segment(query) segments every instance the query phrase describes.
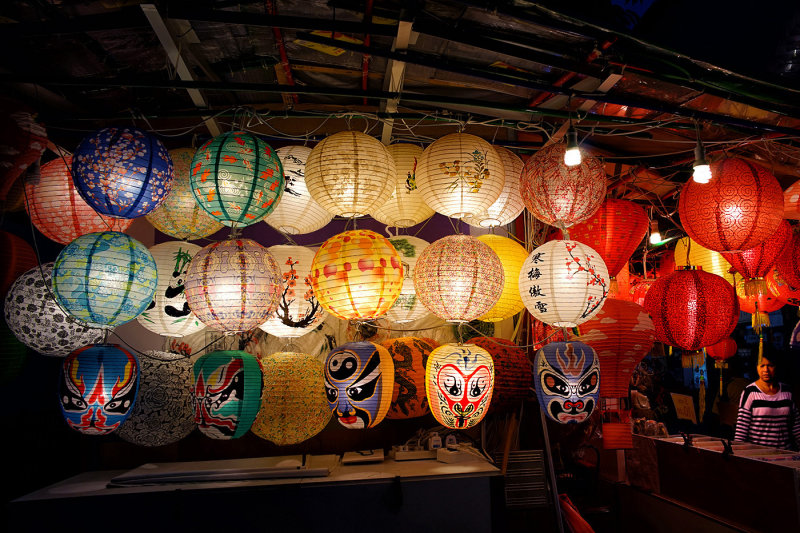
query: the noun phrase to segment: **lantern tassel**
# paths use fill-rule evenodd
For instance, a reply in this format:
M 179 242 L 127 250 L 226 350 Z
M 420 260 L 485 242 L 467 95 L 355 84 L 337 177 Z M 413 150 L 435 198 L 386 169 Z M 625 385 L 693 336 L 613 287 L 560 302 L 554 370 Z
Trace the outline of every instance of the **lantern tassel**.
M 763 338 L 763 334 L 759 334 L 759 344 L 758 355 L 757 364 L 756 366 L 760 365 L 763 355 L 764 349 Z
M 765 279 L 762 277 L 757 278 L 751 278 L 744 281 L 744 293 L 747 298 L 758 298 L 759 296 L 770 295 Z

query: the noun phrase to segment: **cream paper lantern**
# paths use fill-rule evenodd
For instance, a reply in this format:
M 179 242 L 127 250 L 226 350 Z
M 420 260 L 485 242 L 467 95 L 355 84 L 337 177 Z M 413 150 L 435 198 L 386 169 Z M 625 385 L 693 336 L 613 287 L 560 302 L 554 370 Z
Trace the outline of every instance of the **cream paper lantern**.
M 502 294 L 496 304 L 486 313 L 477 319 L 488 322 L 497 322 L 511 317 L 522 311 L 525 307 L 519 294 L 518 281 L 520 272 L 528 254 L 525 248 L 512 239 L 496 235 L 487 234 L 479 236 L 478 240 L 488 245 L 499 256 L 504 272 L 504 282 Z
M 395 163 L 397 172 L 395 189 L 389 201 L 377 208 L 370 215 L 376 220 L 389 226 L 398 227 L 409 227 L 418 224 L 431 217 L 435 213 L 424 201 L 416 184 L 416 170 L 419 158 L 423 151 L 421 147 L 406 143 L 392 144 L 387 148 Z
M 200 331 L 206 327 L 191 311 L 186 300 L 184 285 L 190 260 L 202 248 L 197 245 L 181 241 L 170 241 L 153 246 L 149 249 L 155 261 L 158 272 L 158 281 L 153 301 L 144 312 L 137 317 L 137 321 L 148 330 L 167 337 L 183 337 Z
M 398 252 L 403 266 L 404 280 L 400 295 L 395 303 L 386 314 L 387 318 L 396 323 L 405 323 L 420 319 L 428 315 L 430 311 L 417 299 L 413 278 L 417 260 L 422 252 L 431 244 L 422 239 L 411 236 L 398 236 L 388 240 Z
M 505 171 L 502 161 L 491 144 L 477 136 L 461 133 L 453 133 L 440 138 L 427 147 L 420 157 L 416 177 L 417 186 L 425 202 L 435 211 L 449 217 L 465 219 L 485 211 L 501 196 L 505 182 Z
M 730 270 L 732 268 L 730 262 L 720 253 L 704 247 L 687 236 L 680 239 L 676 244 L 674 251 L 674 261 L 676 267 L 693 266 L 701 267 L 703 271 L 711 273 L 722 277 L 733 286 L 734 284 L 734 277 Z
M 282 288 L 276 309 L 265 322 L 259 326 L 264 331 L 277 337 L 286 338 L 296 338 L 304 335 L 319 326 L 327 315 L 314 294 L 310 279 L 311 267 L 315 254 L 313 250 L 307 247 L 291 245 L 277 245 L 266 248 L 275 259 L 281 271 Z
M 520 178 L 524 165 L 523 161 L 511 151 L 501 146 L 493 146 L 502 160 L 505 173 L 505 183 L 499 198 L 485 211 L 464 219 L 469 225 L 484 227 L 490 227 L 506 225 L 512 222 L 521 214 L 525 207 L 520 190 Z
M 332 214 L 345 217 L 356 217 L 369 214 L 388 201 L 394 189 L 396 174 L 396 169 L 394 161 L 384 145 L 375 138 L 360 132 L 352 131 L 343 131 L 327 137 L 314 147 L 308 157 L 305 169 L 306 185 L 312 197 L 324 208 Z
M 540 321 L 555 327 L 574 327 L 588 320 L 600 311 L 608 295 L 610 287 L 610 280 L 606 266 L 599 254 L 592 248 L 577 241 L 565 240 L 552 240 L 533 250 L 524 263 L 518 279 L 520 295 L 525 306 L 534 317 Z
M 282 232 L 293 235 L 298 234 L 304 234 L 319 230 L 328 224 L 334 216 L 313 199 L 307 188 L 305 176 L 306 162 L 312 149 L 304 146 L 293 145 L 283 147 L 276 150 L 276 154 L 280 159 L 283 168 L 285 181 L 285 189 L 280 201 L 273 211 L 263 220 L 270 226 Z

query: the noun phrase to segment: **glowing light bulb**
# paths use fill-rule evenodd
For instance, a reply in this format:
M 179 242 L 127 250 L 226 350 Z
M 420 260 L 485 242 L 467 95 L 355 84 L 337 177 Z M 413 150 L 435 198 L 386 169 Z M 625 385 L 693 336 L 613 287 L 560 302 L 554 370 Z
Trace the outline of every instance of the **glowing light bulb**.
M 652 220 L 650 224 L 650 243 L 654 245 L 660 243 L 662 239 L 659 231 L 658 224 L 657 220 Z
M 709 183 L 712 177 L 710 167 L 705 158 L 705 151 L 701 141 L 698 138 L 698 142 L 694 150 L 695 156 L 695 160 L 693 166 L 693 180 L 697 183 L 704 184 Z
M 567 166 L 575 166 L 581 163 L 582 159 L 580 150 L 578 146 L 577 135 L 577 131 L 571 128 L 567 133 L 567 148 L 564 155 L 564 164 Z

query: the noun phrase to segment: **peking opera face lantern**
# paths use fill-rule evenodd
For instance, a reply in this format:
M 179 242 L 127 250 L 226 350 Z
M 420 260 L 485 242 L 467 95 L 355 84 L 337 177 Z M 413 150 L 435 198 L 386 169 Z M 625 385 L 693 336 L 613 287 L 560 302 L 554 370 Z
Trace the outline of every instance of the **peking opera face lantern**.
M 541 408 L 550 419 L 562 424 L 583 423 L 592 413 L 597 404 L 599 393 L 600 371 L 599 360 L 595 351 L 589 346 L 581 342 L 552 342 L 544 346 L 537 352 L 534 363 L 536 374 L 536 390 Z
M 430 353 L 426 366 L 426 393 L 430 409 L 436 420 L 444 426 L 453 429 L 465 429 L 475 426 L 484 418 L 490 405 L 494 386 L 494 363 L 488 351 L 476 345 L 470 344 L 461 345 L 451 344 L 444 344 Z

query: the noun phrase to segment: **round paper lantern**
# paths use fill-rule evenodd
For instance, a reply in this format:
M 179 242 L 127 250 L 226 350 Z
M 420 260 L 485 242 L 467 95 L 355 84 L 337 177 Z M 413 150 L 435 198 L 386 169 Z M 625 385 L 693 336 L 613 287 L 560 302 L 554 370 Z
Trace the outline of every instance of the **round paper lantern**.
M 286 146 L 276 150 L 276 154 L 280 159 L 283 169 L 285 181 L 285 188 L 280 201 L 274 209 L 264 220 L 267 224 L 280 231 L 291 235 L 309 233 L 320 229 L 327 225 L 334 216 L 313 199 L 307 188 L 305 177 L 305 165 L 312 148 L 301 146 Z
M 392 357 L 385 347 L 366 341 L 345 343 L 329 353 L 325 361 L 324 370 L 325 388 L 329 405 L 340 424 L 349 429 L 364 429 L 373 427 L 380 423 L 386 415 L 391 404 L 394 381 L 394 366 Z
M 504 287 L 504 278 L 503 267 L 497 254 L 486 244 L 473 237 L 466 235 L 451 235 L 435 241 L 423 251 L 418 260 L 414 274 L 414 284 L 418 299 L 430 312 L 449 322 L 469 322 L 490 311 L 500 298 Z
M 110 328 L 129 322 L 143 312 L 153 300 L 158 279 L 156 263 L 149 251 L 142 243 L 123 233 L 117 232 L 97 232 L 80 236 L 62 250 L 56 259 L 53 270 L 53 290 L 59 304 L 72 316 L 91 325 Z
M 788 285 L 795 287 L 800 287 L 800 261 L 797 260 L 800 255 L 800 233 L 794 232 L 786 244 L 785 248 L 779 255 L 774 264 L 774 265 Z
M 659 279 L 651 286 L 645 299 L 645 307 L 651 316 L 655 327 L 656 339 L 666 344 L 688 350 L 698 350 L 703 347 L 716 343 L 731 333 L 738 322 L 739 314 L 739 305 L 733 287 L 719 276 L 699 270 L 680 270 Z
M 232 239 L 211 244 L 197 252 L 189 265 L 184 283 L 186 299 L 191 310 L 200 321 L 215 330 L 226 332 L 246 332 L 262 324 L 276 308 L 281 292 L 281 273 L 278 264 L 266 248 L 249 239 Z
M 525 306 L 536 319 L 557 327 L 573 327 L 588 320 L 601 309 L 608 295 L 610 282 L 606 266 L 597 252 L 590 247 L 577 241 L 565 240 L 554 240 L 546 243 L 533 250 L 524 263 L 518 279 L 520 295 Z
M 521 402 L 529 396 L 532 380 L 531 363 L 524 349 L 518 346 L 509 340 L 495 337 L 474 337 L 470 341 L 488 352 L 493 360 L 495 368 L 495 376 L 493 397 L 489 413 L 504 412 L 518 408 Z
M 679 202 L 679 216 L 684 229 L 693 240 L 714 251 L 741 251 L 753 248 L 775 233 L 783 216 L 783 195 L 780 185 L 774 176 L 761 166 L 738 158 L 726 158 L 710 164 L 713 178 L 707 185 L 688 180 L 681 192 Z
M 173 178 L 173 163 L 165 147 L 156 137 L 146 132 L 133 128 L 110 127 L 99 130 L 83 139 L 74 153 L 72 164 L 72 174 L 75 186 L 85 201 L 99 213 L 122 218 L 135 218 L 145 215 L 160 205 L 171 190 Z
M 800 179 L 791 185 L 783 192 L 784 204 L 784 219 L 800 220 Z
M 518 282 L 520 272 L 528 254 L 525 248 L 512 239 L 495 235 L 486 234 L 479 236 L 478 240 L 489 246 L 498 256 L 502 265 L 504 276 L 503 290 L 496 304 L 486 313 L 480 316 L 478 320 L 489 322 L 498 322 L 514 316 L 525 308 L 519 293 Z
M 214 351 L 198 358 L 193 365 L 193 375 L 192 398 L 195 423 L 203 434 L 211 438 L 225 440 L 238 438 L 247 433 L 254 421 L 259 410 L 262 390 L 262 374 L 257 360 L 251 355 L 242 351 Z
M 61 411 L 69 427 L 87 435 L 101 435 L 113 432 L 129 417 L 137 395 L 139 380 L 139 366 L 136 357 L 120 346 L 108 344 L 98 344 L 85 347 L 75 351 L 64 359 L 60 382 L 60 393 Z
M 657 279 L 641 279 L 635 284 L 631 287 L 630 291 L 631 297 L 631 301 L 643 307 L 646 295 L 652 285 Z
M 413 144 L 402 143 L 388 146 L 387 149 L 395 164 L 396 172 L 395 189 L 387 202 L 379 206 L 370 214 L 374 219 L 389 226 L 400 227 L 409 227 L 418 224 L 431 217 L 435 213 L 424 201 L 416 183 L 416 170 L 419 157 L 423 153 L 423 149 Z
M 280 199 L 284 189 L 284 178 L 280 160 L 269 145 L 253 134 L 240 131 L 223 133 L 211 139 L 198 149 L 193 158 L 190 175 L 191 188 L 199 205 L 216 220 L 229 227 L 243 227 L 258 222 L 271 213 Z
M 687 237 L 682 237 L 676 244 L 674 251 L 674 265 L 671 271 L 665 274 L 672 273 L 676 267 L 682 267 L 693 266 L 698 267 L 704 271 L 722 277 L 729 283 L 733 285 L 735 281 L 731 271 L 732 267 L 726 257 L 719 252 L 713 251 L 706 248 Z
M 736 355 L 738 348 L 736 341 L 732 338 L 728 337 L 710 346 L 706 347 L 706 351 L 709 356 L 719 362 L 724 361 Z
M 387 419 L 406 419 L 424 416 L 430 412 L 425 391 L 425 367 L 428 357 L 439 344 L 431 339 L 412 337 L 402 337 L 386 340 L 380 344 L 387 349 L 393 360 L 394 366 L 394 383 L 391 404 L 386 416 Z
M 178 441 L 189 435 L 196 428 L 192 407 L 192 364 L 190 359 L 180 354 L 157 351 L 149 351 L 138 358 L 140 367 L 139 388 L 134 405 L 127 420 L 119 427 L 118 435 L 124 440 L 140 446 L 153 447 L 169 445 Z
M 161 205 L 146 215 L 146 219 L 159 231 L 172 237 L 182 240 L 192 240 L 204 238 L 222 229 L 223 225 L 206 213 L 195 200 L 190 180 L 191 164 L 196 150 L 187 148 L 180 148 L 169 152 L 174 164 L 174 177 L 172 189 Z
M 487 413 L 492 399 L 494 383 L 494 366 L 491 356 L 485 349 L 473 344 L 458 345 L 454 344 L 445 344 L 435 349 L 429 356 L 426 366 L 426 393 L 430 409 L 436 420 L 445 427 L 455 429 L 467 429 L 478 424 Z
M 550 342 L 536 352 L 534 363 L 536 380 L 535 387 L 540 409 L 552 420 L 561 424 L 575 424 L 585 422 L 593 412 L 598 402 L 600 381 L 600 372 L 598 356 L 593 348 L 579 341 L 569 342 Z
M 376 318 L 384 314 L 394 304 L 400 293 L 403 282 L 403 270 L 398 253 L 386 238 L 372 231 L 366 230 L 351 230 L 333 236 L 323 243 L 315 256 L 311 269 L 311 280 L 315 295 L 324 309 L 338 318 L 345 320 L 359 319 L 364 320 Z
M 501 159 L 492 145 L 479 137 L 463 133 L 452 133 L 440 138 L 429 145 L 420 156 L 417 168 L 417 186 L 426 204 L 435 211 L 449 217 L 466 219 L 486 211 L 500 196 L 503 190 L 505 181 L 505 170 Z
M 389 320 L 398 323 L 404 323 L 421 319 L 430 313 L 417 297 L 413 279 L 417 261 L 422 252 L 431 244 L 427 241 L 413 236 L 399 236 L 388 240 L 398 252 L 403 266 L 404 279 L 402 288 L 399 296 L 386 315 Z
M 27 212 L 36 228 L 49 239 L 62 244 L 67 244 L 79 236 L 88 233 L 109 230 L 123 232 L 132 224 L 132 220 L 101 215 L 81 197 L 74 185 L 71 172 L 72 156 L 68 155 L 51 161 L 41 166 L 39 180 L 25 180 L 25 192 L 27 199 L 25 206 Z
M 785 305 L 777 296 L 766 289 L 764 293 L 750 293 L 747 289 L 747 280 L 741 278 L 736 285 L 736 293 L 739 303 L 740 311 L 753 314 L 757 312 L 767 314 L 776 311 Z
M 104 335 L 103 329 L 93 328 L 65 313 L 57 303 L 51 289 L 53 263 L 47 263 L 29 270 L 17 279 L 10 289 L 5 301 L 5 319 L 9 328 L 20 341 L 33 350 L 44 355 L 63 357 L 75 350 L 84 346 L 100 342 Z
M 773 294 L 781 301 L 785 304 L 796 306 L 800 306 L 800 290 L 791 286 L 785 281 L 777 268 L 772 268 L 765 278 L 768 290 Z
M 332 214 L 347 217 L 356 217 L 369 214 L 388 201 L 395 187 L 396 170 L 394 161 L 384 145 L 373 137 L 357 131 L 344 131 L 328 136 L 314 147 L 308 157 L 305 168 L 307 188 L 314 200 Z
M 307 247 L 292 245 L 278 245 L 267 248 L 274 258 L 281 272 L 281 289 L 276 309 L 263 324 L 259 326 L 262 330 L 277 337 L 286 338 L 296 338 L 304 335 L 319 326 L 327 315 L 316 298 L 311 283 L 311 269 L 315 252 Z
M 573 225 L 568 232 L 570 238 L 590 246 L 599 253 L 606 265 L 609 275 L 613 278 L 617 276 L 628 261 L 647 233 L 649 219 L 643 208 L 634 202 L 618 199 L 606 199 L 595 213 L 584 221 Z
M 521 214 L 525 206 L 522 200 L 520 188 L 520 177 L 524 164 L 521 159 L 508 149 L 500 146 L 493 146 L 502 162 L 504 170 L 505 183 L 502 192 L 496 201 L 484 211 L 468 217 L 466 221 L 469 225 L 484 227 L 492 227 L 510 224 Z
M 562 228 L 569 227 L 590 217 L 599 208 L 606 196 L 606 177 L 602 162 L 598 159 L 584 156 L 581 163 L 575 166 L 564 165 L 565 143 L 555 143 L 541 149 L 528 159 L 522 172 L 520 185 L 523 202 L 533 216 L 547 224 Z
M 791 226 L 783 219 L 775 233 L 760 244 L 751 249 L 740 252 L 723 252 L 722 254 L 742 277 L 746 279 L 763 278 L 771 269 L 778 257 L 785 248 L 792 235 Z
M 3 251 L 4 259 L 4 266 L 0 283 L 0 295 L 5 295 L 9 288 L 19 276 L 38 264 L 38 258 L 33 248 L 23 239 L 11 233 L 0 230 L 0 247 Z
M 144 312 L 137 317 L 138 322 L 147 329 L 157 334 L 170 337 L 181 337 L 195 333 L 207 327 L 191 311 L 187 302 L 185 292 L 185 283 L 190 260 L 202 247 L 190 243 L 178 241 L 171 241 L 152 246 L 150 250 L 158 270 L 158 282 L 153 300 Z
M 261 402 L 261 407 L 251 429 L 253 433 L 280 446 L 296 444 L 315 436 L 325 428 L 331 417 L 331 409 L 328 404 L 324 384 L 324 368 L 322 362 L 308 354 L 289 352 L 274 353 L 262 359 L 263 386 Z

